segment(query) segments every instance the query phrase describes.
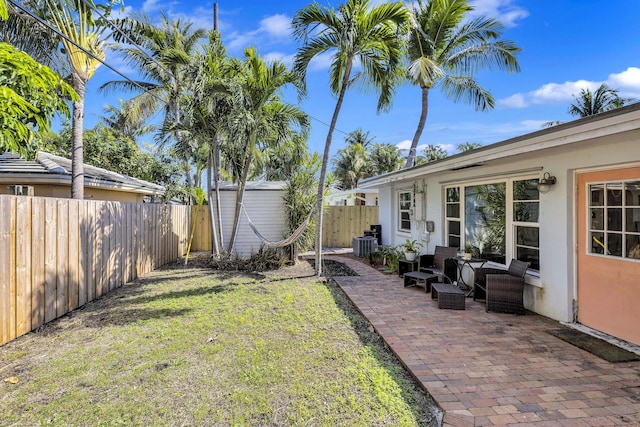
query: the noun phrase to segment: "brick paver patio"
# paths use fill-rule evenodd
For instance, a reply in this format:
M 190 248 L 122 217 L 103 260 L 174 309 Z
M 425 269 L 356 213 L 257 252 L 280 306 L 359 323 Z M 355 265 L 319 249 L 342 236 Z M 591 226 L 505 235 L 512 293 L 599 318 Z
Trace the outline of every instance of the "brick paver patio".
M 420 382 L 444 411 L 443 426 L 585 426 L 640 425 L 640 362 L 612 364 L 549 335 L 544 330 L 560 327 L 558 322 L 528 312 L 525 316 L 484 312 L 484 303 L 466 299 L 466 310 L 440 310 L 423 287 L 404 288 L 402 280 L 396 276 L 386 275 L 351 257 L 331 255 L 325 258 L 344 262 L 361 276 L 355 277 L 335 277 L 336 281 L 403 363 Z

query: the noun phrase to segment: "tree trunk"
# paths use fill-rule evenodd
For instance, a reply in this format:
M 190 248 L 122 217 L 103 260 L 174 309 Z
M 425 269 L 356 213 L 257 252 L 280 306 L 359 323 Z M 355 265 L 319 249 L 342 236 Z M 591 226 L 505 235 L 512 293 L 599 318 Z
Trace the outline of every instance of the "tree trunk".
M 322 244 L 323 203 L 325 177 L 329 158 L 330 148 L 332 140 L 332 135 L 335 129 L 338 117 L 348 84 L 352 67 L 352 58 L 349 58 L 347 62 L 337 102 L 333 114 L 326 140 L 319 180 L 317 195 L 317 208 L 316 231 L 315 264 L 316 273 L 318 277 L 322 275 L 322 258 L 321 254 Z
M 249 146 L 242 176 L 238 184 L 238 188 L 236 198 L 236 203 L 233 226 L 228 246 L 228 252 L 232 251 L 234 246 L 238 231 L 241 211 L 243 204 L 245 189 L 250 167 L 253 156 L 253 148 L 255 145 L 255 134 L 250 137 L 251 140 Z
M 422 96 L 422 100 L 421 113 L 419 121 L 418 126 L 414 135 L 409 153 L 405 167 L 405 168 L 409 168 L 415 165 L 417 145 L 418 145 L 420 139 L 424 129 L 428 112 L 428 102 L 429 88 L 425 86 L 421 86 Z
M 212 239 L 212 254 L 218 255 L 219 251 L 217 233 L 216 234 L 217 228 L 215 225 L 215 218 L 212 201 L 212 188 L 211 184 L 212 180 L 213 158 L 213 151 L 210 150 L 208 157 L 207 170 L 207 193 L 209 212 L 210 227 Z
M 217 136 L 216 136 L 214 164 L 214 185 L 216 196 L 216 203 L 218 218 L 216 225 L 218 227 L 219 245 L 221 251 L 224 246 L 224 241 L 222 223 L 222 215 L 221 204 L 220 189 L 219 185 L 220 181 L 220 157 L 219 140 Z
M 74 72 L 71 73 L 72 85 L 78 96 L 78 100 L 72 103 L 72 166 L 71 197 L 74 199 L 84 200 L 84 175 L 83 152 L 83 131 L 84 105 L 86 89 L 86 82 Z

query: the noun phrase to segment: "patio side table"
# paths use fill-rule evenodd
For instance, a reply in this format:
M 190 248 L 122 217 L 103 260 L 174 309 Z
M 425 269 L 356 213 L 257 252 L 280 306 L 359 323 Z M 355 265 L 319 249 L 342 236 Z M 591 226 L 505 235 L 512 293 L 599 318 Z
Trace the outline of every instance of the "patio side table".
M 419 262 L 418 260 L 413 261 L 403 260 L 399 260 L 398 265 L 398 267 L 399 277 L 403 277 L 404 273 L 416 271 L 418 270 Z
M 419 281 L 423 281 L 425 284 L 425 292 L 428 293 L 431 291 L 431 284 L 438 281 L 438 274 L 433 274 L 417 271 L 413 271 L 411 272 L 406 272 L 404 275 L 404 287 L 412 286 L 413 285 L 417 285 Z

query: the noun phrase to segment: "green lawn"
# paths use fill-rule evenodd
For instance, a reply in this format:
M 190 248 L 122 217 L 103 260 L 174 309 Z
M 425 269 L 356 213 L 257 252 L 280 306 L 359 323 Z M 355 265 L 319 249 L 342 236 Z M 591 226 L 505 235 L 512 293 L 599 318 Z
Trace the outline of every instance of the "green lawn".
M 195 269 L 163 270 L 122 288 L 43 328 L 0 347 L 0 374 L 2 379 L 18 378 L 17 385 L 5 380 L 0 383 L 0 425 L 26 425 L 265 426 L 372 426 L 377 425 L 400 426 L 434 425 L 431 402 L 406 373 L 340 291 L 332 285 L 311 279 L 279 279 L 256 275 L 225 274 Z

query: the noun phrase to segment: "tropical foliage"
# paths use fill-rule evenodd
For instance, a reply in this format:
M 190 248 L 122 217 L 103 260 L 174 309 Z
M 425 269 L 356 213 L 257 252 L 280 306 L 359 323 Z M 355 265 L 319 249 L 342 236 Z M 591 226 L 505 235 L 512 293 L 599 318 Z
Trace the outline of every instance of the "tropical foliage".
M 578 95 L 574 95 L 574 102 L 568 107 L 568 113 L 575 117 L 585 117 L 597 114 L 621 107 L 632 100 L 620 97 L 618 91 L 609 87 L 606 83 L 602 83 L 593 93 L 589 88 L 582 89 Z
M 425 126 L 429 105 L 429 91 L 436 87 L 455 102 L 464 100 L 470 103 L 478 110 L 493 108 L 495 102 L 491 93 L 480 85 L 474 75 L 485 69 L 495 69 L 518 73 L 519 66 L 515 55 L 520 51 L 514 42 L 500 39 L 503 29 L 502 24 L 496 20 L 482 16 L 465 21 L 473 9 L 468 0 L 417 0 L 410 9 L 410 17 L 411 27 L 408 39 L 408 51 L 409 63 L 407 77 L 412 84 L 421 87 L 421 114 L 407 158 L 406 167 L 411 167 L 415 164 L 416 150 Z
M 379 112 L 388 109 L 396 86 L 402 73 L 401 61 L 403 52 L 401 40 L 398 36 L 407 21 L 407 9 L 400 3 L 385 3 L 374 6 L 367 0 L 347 0 L 336 9 L 330 8 L 315 2 L 308 5 L 296 13 L 292 22 L 295 37 L 303 43 L 294 59 L 294 69 L 301 77 L 304 83 L 309 64 L 313 58 L 326 52 L 331 52 L 330 80 L 329 85 L 331 91 L 337 98 L 326 138 L 317 192 L 316 243 L 315 265 L 317 274 L 321 274 L 321 253 L 323 198 L 332 137 L 346 92 L 358 80 L 375 88 L 379 94 L 377 108 Z M 355 61 L 359 62 L 362 70 L 354 69 Z
M 0 119 L 2 126 L 0 133 L 0 151 L 15 151 L 26 157 L 33 157 L 37 150 L 35 139 L 37 132 L 47 131 L 51 124 L 51 120 L 56 113 L 69 114 L 67 102 L 71 99 L 76 99 L 73 89 L 49 68 L 38 63 L 25 53 L 18 50 L 6 43 L 0 43 Z
M 348 145 L 344 148 L 339 150 L 332 160 L 333 166 L 333 177 L 335 181 L 335 187 L 341 190 L 357 188 L 359 181 L 364 178 L 397 170 L 402 167 L 402 158 L 400 152 L 396 146 L 375 142 L 375 137 L 369 137 L 369 132 L 364 132 L 359 128 L 345 136 L 345 141 Z
M 108 27 L 107 18 L 113 6 L 117 0 L 111 0 L 105 5 L 101 5 L 102 12 L 100 19 L 94 19 L 94 12 L 97 7 L 92 0 L 43 0 L 47 10 L 46 19 L 65 37 L 60 40 L 71 71 L 71 84 L 78 96 L 72 103 L 72 136 L 73 140 L 72 163 L 72 176 L 71 197 L 79 199 L 84 199 L 83 141 L 84 114 L 86 86 L 98 67 L 105 58 L 105 51 L 104 40 L 109 34 L 105 34 Z

